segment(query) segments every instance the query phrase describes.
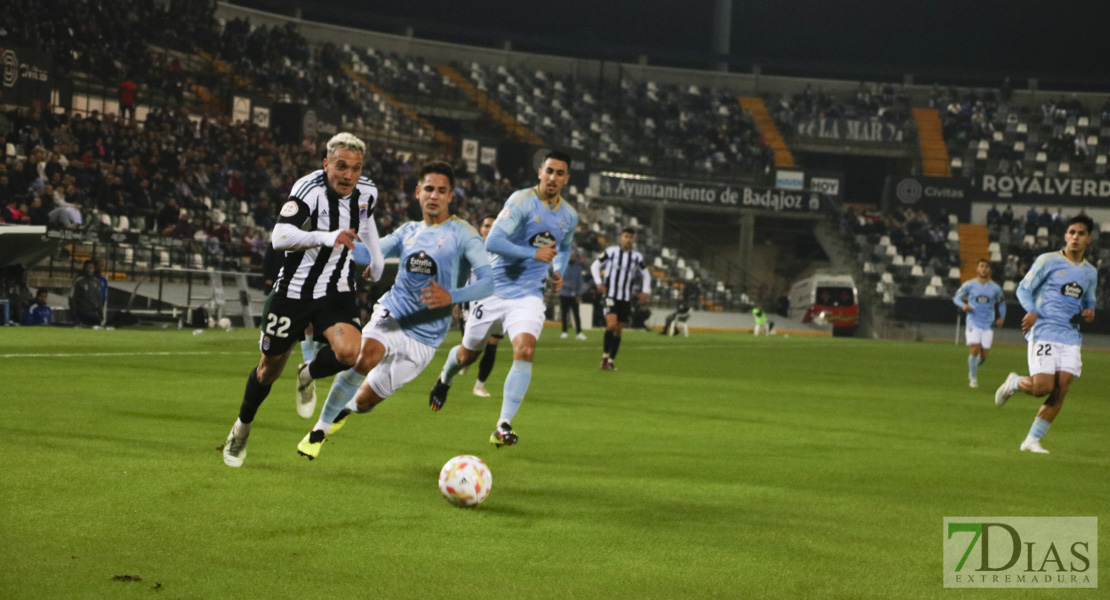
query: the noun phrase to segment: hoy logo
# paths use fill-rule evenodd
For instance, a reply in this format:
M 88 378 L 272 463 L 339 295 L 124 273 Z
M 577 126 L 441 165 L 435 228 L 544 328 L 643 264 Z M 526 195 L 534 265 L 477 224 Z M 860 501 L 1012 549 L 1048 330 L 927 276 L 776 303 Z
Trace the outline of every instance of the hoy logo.
M 944 522 L 943 558 L 945 587 L 1048 588 L 1097 588 L 1098 545 L 1097 540 L 1097 517 L 945 517 Z

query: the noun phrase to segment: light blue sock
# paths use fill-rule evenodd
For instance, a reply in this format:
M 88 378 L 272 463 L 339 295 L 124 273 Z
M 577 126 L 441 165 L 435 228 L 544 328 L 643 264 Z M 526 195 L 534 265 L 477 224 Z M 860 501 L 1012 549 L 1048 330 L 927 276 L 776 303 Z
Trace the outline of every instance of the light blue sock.
M 449 350 L 447 359 L 440 376 L 440 380 L 448 385 L 452 384 L 454 379 L 460 370 L 461 366 L 458 361 L 457 356 L 460 346 L 455 346 Z
M 316 350 L 316 346 L 311 337 L 306 337 L 300 344 L 302 352 L 303 360 L 302 362 L 309 363 L 313 360 Z
M 977 380 L 977 371 L 979 363 L 980 363 L 978 355 L 969 354 L 968 358 L 969 374 L 969 378 L 973 380 Z
M 348 369 L 336 375 L 321 413 L 318 425 L 326 425 L 325 432 L 335 420 L 338 415 L 355 396 L 364 378 L 352 369 Z
M 1039 440 L 1046 434 L 1052 423 L 1038 417 L 1035 418 L 1028 435 L 1029 438 L 1035 439 Z
M 517 412 L 530 384 L 532 363 L 528 361 L 514 360 L 511 368 L 505 380 L 501 413 L 500 422 L 510 422 Z

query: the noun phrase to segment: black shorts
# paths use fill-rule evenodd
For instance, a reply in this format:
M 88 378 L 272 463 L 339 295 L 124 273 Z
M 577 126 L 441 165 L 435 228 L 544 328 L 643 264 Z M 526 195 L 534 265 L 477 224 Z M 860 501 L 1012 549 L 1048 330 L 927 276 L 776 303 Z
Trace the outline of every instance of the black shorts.
M 626 324 L 629 322 L 631 314 L 631 302 L 626 300 L 620 300 L 609 297 L 605 297 L 605 302 L 604 315 L 615 314 L 618 322 Z
M 294 344 L 298 343 L 304 339 L 304 331 L 310 324 L 314 328 L 314 339 L 325 342 L 324 333 L 335 324 L 346 323 L 359 329 L 357 298 L 355 292 L 343 292 L 319 299 L 305 300 L 291 299 L 271 293 L 264 306 L 260 342 L 260 351 L 267 356 L 280 356 L 288 352 Z

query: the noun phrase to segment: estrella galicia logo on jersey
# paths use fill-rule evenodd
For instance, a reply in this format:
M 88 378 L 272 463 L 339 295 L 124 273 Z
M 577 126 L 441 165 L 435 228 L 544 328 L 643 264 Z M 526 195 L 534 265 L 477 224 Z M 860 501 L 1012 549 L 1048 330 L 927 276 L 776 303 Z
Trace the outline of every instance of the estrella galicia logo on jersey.
M 1074 282 L 1063 285 L 1061 289 L 1062 294 L 1071 298 L 1077 299 L 1081 297 L 1084 290 L 1077 282 Z
M 423 251 L 410 255 L 406 261 L 406 268 L 408 272 L 422 275 L 433 276 L 437 275 L 438 271 L 437 265 L 435 261 Z
M 537 248 L 541 248 L 552 244 L 556 241 L 553 235 L 548 230 L 533 236 L 529 241 L 531 246 Z
M 988 296 L 984 295 L 980 295 L 976 297 L 976 302 L 981 303 L 986 303 L 990 302 L 990 298 Z

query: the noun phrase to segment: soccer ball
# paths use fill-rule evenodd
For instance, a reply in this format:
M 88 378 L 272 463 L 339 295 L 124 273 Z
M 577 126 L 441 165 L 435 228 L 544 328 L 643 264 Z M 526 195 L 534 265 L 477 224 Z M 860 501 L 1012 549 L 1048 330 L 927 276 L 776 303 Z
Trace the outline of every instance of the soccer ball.
M 453 458 L 446 463 L 442 469 L 439 478 L 439 488 L 444 497 L 452 504 L 462 507 L 469 507 L 476 506 L 484 501 L 489 494 L 492 484 L 492 475 L 486 464 L 476 456 L 462 455 Z

